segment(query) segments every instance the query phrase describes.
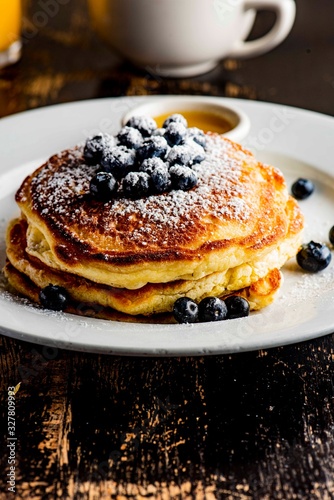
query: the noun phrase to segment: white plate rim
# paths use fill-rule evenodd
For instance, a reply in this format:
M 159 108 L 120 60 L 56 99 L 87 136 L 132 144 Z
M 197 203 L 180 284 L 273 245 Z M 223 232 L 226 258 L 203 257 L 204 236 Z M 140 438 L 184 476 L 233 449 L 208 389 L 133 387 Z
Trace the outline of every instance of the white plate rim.
M 142 356 L 180 356 L 220 354 L 269 348 L 308 340 L 334 332 L 334 308 L 331 297 L 313 303 L 315 317 L 299 325 L 290 325 L 288 320 L 282 328 L 270 325 L 271 308 L 267 314 L 255 314 L 248 318 L 225 322 L 194 325 L 147 325 L 110 322 L 60 313 L 51 313 L 15 302 L 3 294 L 0 298 L 0 331 L 8 336 L 43 345 L 90 352 Z M 114 132 L 119 128 L 123 114 L 132 107 L 145 100 L 168 99 L 169 96 L 133 97 L 96 99 L 56 105 L 16 114 L 0 120 L 0 177 L 23 164 L 52 154 L 83 140 L 88 133 L 99 129 Z M 318 171 L 334 177 L 333 166 L 330 159 L 334 157 L 334 145 L 330 139 L 334 134 L 334 119 L 323 114 L 282 105 L 246 100 L 206 96 L 207 101 L 218 100 L 223 103 L 236 105 L 251 118 L 251 130 L 243 142 L 247 145 L 257 144 L 259 151 L 268 149 L 317 166 Z M 203 100 L 203 96 L 191 96 L 195 99 Z

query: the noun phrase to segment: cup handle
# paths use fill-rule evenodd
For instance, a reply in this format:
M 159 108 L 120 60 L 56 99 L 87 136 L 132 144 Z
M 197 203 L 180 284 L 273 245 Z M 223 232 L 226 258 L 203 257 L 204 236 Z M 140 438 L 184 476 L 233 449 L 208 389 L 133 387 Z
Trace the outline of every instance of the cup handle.
M 289 33 L 294 23 L 296 12 L 296 6 L 294 0 L 245 0 L 244 5 L 245 10 L 251 9 L 272 10 L 276 13 L 277 17 L 276 22 L 272 29 L 267 34 L 256 40 L 248 41 L 239 41 L 228 55 L 228 57 L 242 58 L 246 58 L 260 55 L 271 50 L 283 41 Z

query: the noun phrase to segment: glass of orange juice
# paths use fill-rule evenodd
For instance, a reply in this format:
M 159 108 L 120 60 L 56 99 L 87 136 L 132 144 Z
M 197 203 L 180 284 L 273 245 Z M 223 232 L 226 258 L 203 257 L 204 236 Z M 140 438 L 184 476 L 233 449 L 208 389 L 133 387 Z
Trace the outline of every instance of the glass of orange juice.
M 22 46 L 20 38 L 21 24 L 21 0 L 0 0 L 0 68 L 6 66 L 6 65 L 15 63 L 20 57 L 21 53 L 21 46 Z

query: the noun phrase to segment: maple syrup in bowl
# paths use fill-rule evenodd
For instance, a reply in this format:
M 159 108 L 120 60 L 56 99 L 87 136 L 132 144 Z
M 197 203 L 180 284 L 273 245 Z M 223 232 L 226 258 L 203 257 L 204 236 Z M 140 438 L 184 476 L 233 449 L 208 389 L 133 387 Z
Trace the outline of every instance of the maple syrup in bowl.
M 240 141 L 248 134 L 250 127 L 250 120 L 246 114 L 233 105 L 227 104 L 218 98 L 191 96 L 187 97 L 181 96 L 161 96 L 163 97 L 150 99 L 146 102 L 134 107 L 123 116 L 122 125 L 125 125 L 132 116 L 138 116 L 143 115 L 153 117 L 160 128 L 167 117 L 178 112 L 186 118 L 189 127 L 197 127 L 205 132 L 216 132 L 234 141 Z

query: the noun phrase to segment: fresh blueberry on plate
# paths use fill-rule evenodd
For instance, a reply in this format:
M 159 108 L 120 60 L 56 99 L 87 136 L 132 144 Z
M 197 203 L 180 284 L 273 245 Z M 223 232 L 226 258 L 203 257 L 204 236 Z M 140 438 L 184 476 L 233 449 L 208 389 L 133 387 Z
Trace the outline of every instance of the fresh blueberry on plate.
M 225 304 L 227 308 L 227 319 L 232 319 L 244 317 L 248 316 L 250 312 L 250 306 L 248 300 L 240 296 L 236 295 L 235 296 L 231 296 L 224 299 Z
M 324 244 L 311 241 L 310 242 L 302 245 L 296 257 L 297 258 L 297 262 L 301 268 L 307 271 L 312 273 L 316 273 L 323 270 L 330 264 L 331 260 L 331 252 L 328 246 Z
M 334 226 L 330 229 L 329 234 L 329 240 L 332 245 L 334 245 Z
M 227 308 L 225 302 L 217 297 L 206 297 L 199 302 L 198 309 L 198 316 L 200 322 L 205 322 L 220 321 L 226 319 L 227 315 Z
M 296 198 L 296 199 L 301 200 L 308 198 L 314 191 L 314 186 L 313 182 L 307 179 L 303 178 L 298 178 L 293 184 L 291 188 L 292 195 Z
M 39 295 L 40 303 L 44 308 L 56 311 L 63 311 L 66 307 L 68 303 L 68 294 L 65 288 L 57 285 L 50 284 L 45 287 L 40 291 Z
M 198 307 L 196 303 L 191 299 L 187 297 L 181 297 L 175 301 L 173 308 L 173 315 L 175 319 L 178 323 L 195 323 L 198 319 Z

